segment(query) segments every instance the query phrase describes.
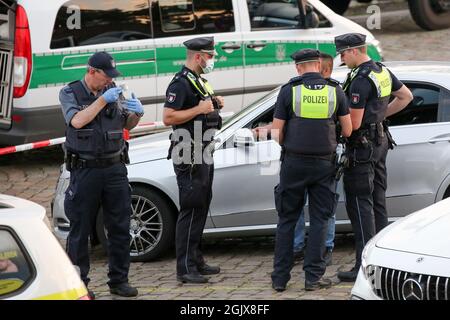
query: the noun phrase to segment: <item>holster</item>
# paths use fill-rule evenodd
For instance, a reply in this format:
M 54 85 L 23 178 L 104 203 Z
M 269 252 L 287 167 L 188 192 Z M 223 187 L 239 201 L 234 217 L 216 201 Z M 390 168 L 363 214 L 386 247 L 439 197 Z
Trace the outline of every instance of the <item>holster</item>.
M 389 120 L 384 120 L 382 123 L 384 132 L 385 132 L 388 142 L 389 149 L 394 149 L 394 146 L 398 146 L 397 145 L 391 134 L 389 130 Z

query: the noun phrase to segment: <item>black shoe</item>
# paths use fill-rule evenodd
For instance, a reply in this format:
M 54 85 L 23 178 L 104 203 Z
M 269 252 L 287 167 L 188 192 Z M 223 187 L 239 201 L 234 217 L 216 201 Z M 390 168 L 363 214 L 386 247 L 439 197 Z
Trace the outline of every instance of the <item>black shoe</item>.
M 201 275 L 212 275 L 220 273 L 220 267 L 216 266 L 212 266 L 205 264 L 203 265 L 198 267 L 198 270 Z
M 326 266 L 331 266 L 332 264 L 332 250 L 331 248 L 327 248 L 326 250 L 325 257 Z
M 90 300 L 95 300 L 95 293 L 91 290 L 88 289 L 88 296 Z
M 355 282 L 358 274 L 359 269 L 359 265 L 358 267 L 354 266 L 350 271 L 339 271 L 337 275 L 338 278 L 343 282 Z
M 301 251 L 294 251 L 294 262 L 299 262 L 304 260 L 304 249 L 299 250 Z
M 322 278 L 317 281 L 313 282 L 311 282 L 307 280 L 305 282 L 305 290 L 307 291 L 311 291 L 329 288 L 332 286 L 332 282 L 330 279 L 326 278 Z
M 110 293 L 124 297 L 134 297 L 138 295 L 138 291 L 136 288 L 132 287 L 127 283 L 120 283 L 122 284 L 115 285 L 110 287 Z
M 208 278 L 205 277 L 199 273 L 193 272 L 191 273 L 189 273 L 181 275 L 177 275 L 177 279 L 179 282 L 186 283 L 198 283 L 196 284 L 206 283 L 208 282 Z
M 284 284 L 277 284 L 273 282 L 272 283 L 272 288 L 276 291 L 278 292 L 282 292 L 286 290 L 286 285 Z

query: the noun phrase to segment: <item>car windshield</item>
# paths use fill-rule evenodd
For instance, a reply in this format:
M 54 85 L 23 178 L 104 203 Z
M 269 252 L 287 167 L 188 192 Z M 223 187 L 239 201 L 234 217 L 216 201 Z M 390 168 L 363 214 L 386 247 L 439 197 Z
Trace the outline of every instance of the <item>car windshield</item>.
M 233 124 L 241 119 L 250 113 L 275 96 L 277 96 L 279 91 L 280 87 L 276 88 L 265 95 L 251 104 L 241 110 L 237 113 L 232 116 L 225 121 L 224 122 L 222 127 L 222 131 L 225 130 Z

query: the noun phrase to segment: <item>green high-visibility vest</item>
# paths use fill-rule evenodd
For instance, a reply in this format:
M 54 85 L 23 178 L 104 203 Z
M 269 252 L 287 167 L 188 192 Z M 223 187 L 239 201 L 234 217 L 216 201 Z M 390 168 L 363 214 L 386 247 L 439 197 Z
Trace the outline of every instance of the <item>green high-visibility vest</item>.
M 383 98 L 391 95 L 392 89 L 392 79 L 390 74 L 388 70 L 383 65 L 381 68 L 381 72 L 376 72 L 372 70 L 366 76 L 371 80 L 375 87 L 377 91 L 377 98 Z M 359 67 L 351 71 L 350 77 L 350 81 L 346 81 L 344 86 L 344 90 L 347 90 L 351 82 L 359 73 Z
M 377 90 L 377 94 L 378 98 L 383 98 L 391 95 L 392 87 L 392 80 L 389 71 L 384 67 L 382 67 L 382 71 L 379 73 L 373 71 L 373 70 L 368 74 L 369 79 L 371 79 L 375 86 Z
M 213 96 L 214 92 L 212 87 L 208 82 L 204 81 L 199 77 L 200 78 L 195 77 L 192 73 L 188 72 L 187 77 L 188 79 L 191 83 L 202 96 L 206 98 L 206 97 Z M 197 81 L 199 82 L 200 86 L 197 85 Z
M 303 84 L 292 87 L 292 107 L 294 112 L 297 117 L 311 119 L 330 119 L 336 110 L 336 88 L 325 84 L 322 89 L 309 89 Z

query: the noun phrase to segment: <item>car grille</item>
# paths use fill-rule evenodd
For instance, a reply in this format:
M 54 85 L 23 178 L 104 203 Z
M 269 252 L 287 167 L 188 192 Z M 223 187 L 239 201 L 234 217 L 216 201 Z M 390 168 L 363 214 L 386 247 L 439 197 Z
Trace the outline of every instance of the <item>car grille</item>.
M 13 56 L 12 51 L 0 49 L 0 120 L 5 119 L 9 119 L 11 116 L 11 108 L 10 108 L 12 97 L 12 85 L 11 81 L 12 63 Z
M 423 274 L 419 274 L 393 269 L 376 266 L 367 266 L 366 275 L 370 282 L 374 293 L 381 298 L 387 300 L 449 300 L 450 294 L 450 278 Z

